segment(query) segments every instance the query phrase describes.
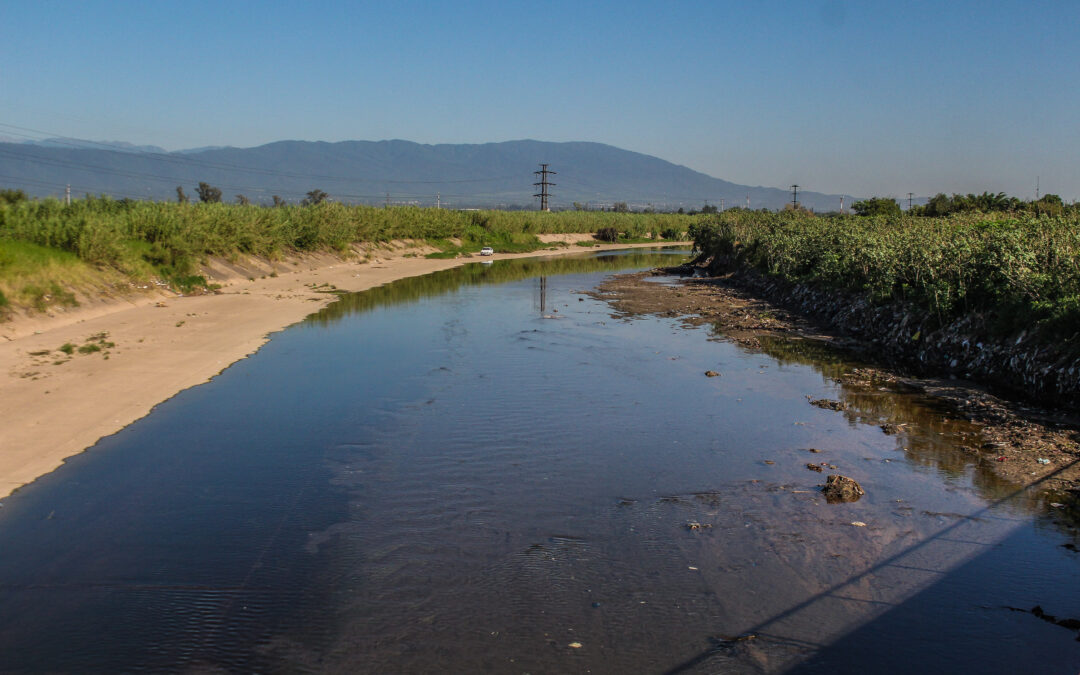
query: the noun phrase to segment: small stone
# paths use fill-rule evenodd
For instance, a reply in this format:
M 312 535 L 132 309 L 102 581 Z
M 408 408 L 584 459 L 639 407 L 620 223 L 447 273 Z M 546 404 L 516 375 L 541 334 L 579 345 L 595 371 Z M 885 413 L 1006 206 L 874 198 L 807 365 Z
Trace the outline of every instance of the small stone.
M 720 376 L 720 373 L 717 372 L 712 370 L 709 370 L 704 373 L 706 376 L 711 378 Z
M 821 472 L 823 471 L 822 467 L 816 464 L 811 463 L 807 463 L 806 466 L 807 469 L 816 472 Z
M 852 526 L 859 527 L 865 527 L 866 525 L 867 524 L 861 521 L 854 521 L 850 523 Z

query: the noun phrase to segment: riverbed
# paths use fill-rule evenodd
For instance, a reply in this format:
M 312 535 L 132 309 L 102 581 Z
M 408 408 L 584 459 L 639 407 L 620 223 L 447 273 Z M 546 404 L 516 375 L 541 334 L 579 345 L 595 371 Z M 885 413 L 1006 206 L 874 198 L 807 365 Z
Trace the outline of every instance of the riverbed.
M 682 253 L 634 253 L 470 265 L 350 295 L 271 339 L 257 354 L 158 406 L 152 413 L 13 495 L 0 507 L 0 671 L 508 672 L 877 672 L 944 671 L 1073 673 L 1080 667 L 1080 642 L 1067 620 L 1080 617 L 1076 527 L 1039 490 L 1013 484 L 980 466 L 968 449 L 982 444 L 977 429 L 913 394 L 846 384 L 837 375 L 857 366 L 812 341 L 765 340 L 757 349 L 671 317 L 621 315 L 589 292 L 612 273 L 678 262 Z M 828 504 L 818 490 L 830 473 L 857 479 L 867 494 L 854 503 Z M 809 404 L 821 400 L 844 402 L 837 410 Z

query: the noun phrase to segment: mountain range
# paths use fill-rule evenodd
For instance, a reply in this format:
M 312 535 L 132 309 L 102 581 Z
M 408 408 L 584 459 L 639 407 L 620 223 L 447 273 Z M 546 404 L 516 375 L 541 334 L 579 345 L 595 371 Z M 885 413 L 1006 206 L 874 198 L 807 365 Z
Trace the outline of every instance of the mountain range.
M 288 202 L 300 202 L 310 190 L 322 190 L 343 203 L 439 205 L 450 208 L 492 207 L 536 209 L 540 164 L 548 164 L 552 209 L 571 208 L 576 204 L 598 209 L 625 201 L 632 209 L 699 210 L 705 205 L 779 209 L 793 200 L 789 189 L 743 185 L 719 179 L 659 158 L 594 142 L 547 142 L 528 140 L 481 144 L 420 144 L 403 140 L 334 142 L 282 141 L 251 148 L 213 147 L 168 152 L 156 146 L 139 146 L 121 142 L 93 142 L 62 138 L 28 142 L 0 142 L 0 188 L 19 188 L 34 196 L 62 196 L 69 184 L 74 195 L 108 194 L 118 198 L 176 200 L 178 185 L 193 199 L 200 181 L 221 189 L 224 201 L 234 201 L 240 194 L 256 204 L 271 204 L 275 195 Z M 841 196 L 800 190 L 798 203 L 820 212 L 840 208 Z

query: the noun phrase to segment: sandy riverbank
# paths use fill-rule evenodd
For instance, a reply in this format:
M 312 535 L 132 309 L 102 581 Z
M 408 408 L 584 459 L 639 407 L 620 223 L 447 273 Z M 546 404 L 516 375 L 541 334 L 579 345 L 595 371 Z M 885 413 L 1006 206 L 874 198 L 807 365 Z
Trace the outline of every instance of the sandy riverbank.
M 53 316 L 21 317 L 0 326 L 0 410 L 4 411 L 0 434 L 0 498 L 58 467 L 64 460 L 149 413 L 154 406 L 189 387 L 205 382 L 236 361 L 256 351 L 272 333 L 297 322 L 335 299 L 333 295 L 312 288 L 326 283 L 346 291 L 361 291 L 405 277 L 421 275 L 480 260 L 476 258 L 445 260 L 425 259 L 420 249 L 395 245 L 369 250 L 370 257 L 345 260 L 331 256 L 308 256 L 280 262 L 247 261 L 243 264 L 213 263 L 208 271 L 222 287 L 219 294 L 184 297 L 162 293 L 91 303 L 73 311 Z M 495 259 L 573 254 L 589 250 L 572 244 L 590 235 L 555 235 L 545 238 L 560 248 L 516 255 L 498 254 Z M 103 351 L 67 355 L 58 349 L 68 343 L 77 347 L 94 343 Z M 628 246 L 602 246 L 610 250 Z

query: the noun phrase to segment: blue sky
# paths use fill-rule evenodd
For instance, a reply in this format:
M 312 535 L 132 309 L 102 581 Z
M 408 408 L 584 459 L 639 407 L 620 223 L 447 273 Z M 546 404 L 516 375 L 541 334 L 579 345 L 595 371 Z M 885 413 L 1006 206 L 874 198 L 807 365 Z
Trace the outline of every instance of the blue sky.
M 251 146 L 278 140 L 377 140 L 397 138 L 426 143 L 478 143 L 528 138 L 550 141 L 595 141 L 657 156 L 733 182 L 870 196 L 995 191 L 1031 198 L 1039 175 L 1041 190 L 1080 199 L 1080 2 L 855 2 L 832 0 L 801 2 L 354 2 L 59 2 L 30 0 L 0 4 L 0 123 L 66 136 L 161 145 L 169 150 L 209 145 Z M 0 126 L 0 135 L 37 135 Z

